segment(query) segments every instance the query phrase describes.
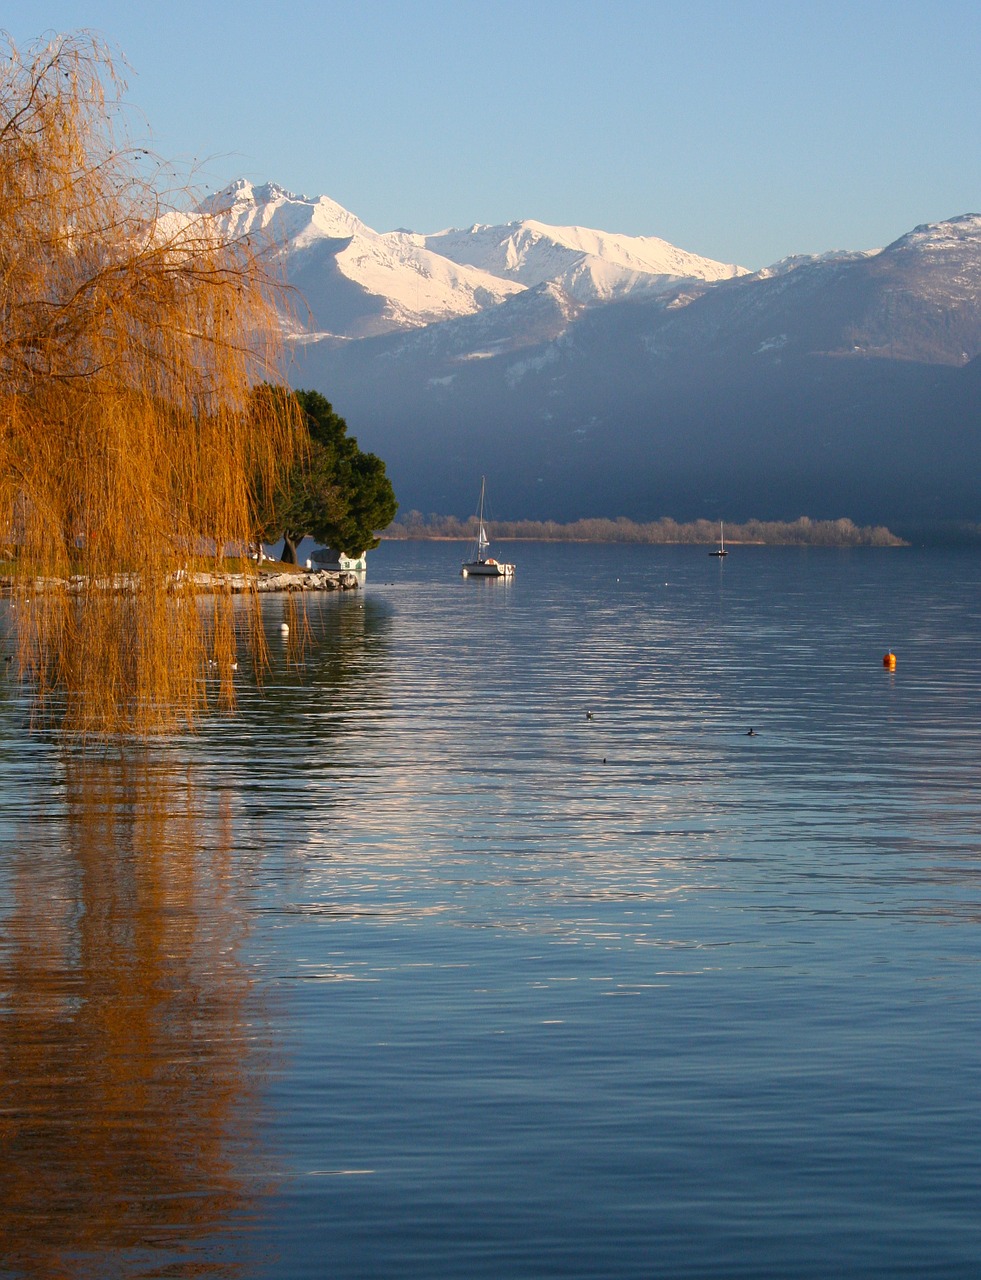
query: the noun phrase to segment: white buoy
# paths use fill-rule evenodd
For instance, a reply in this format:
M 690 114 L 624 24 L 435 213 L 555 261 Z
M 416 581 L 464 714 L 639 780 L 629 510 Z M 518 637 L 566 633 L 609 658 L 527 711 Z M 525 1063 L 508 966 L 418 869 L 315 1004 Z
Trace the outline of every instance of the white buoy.
M 284 636 L 289 634 L 290 629 L 288 623 L 282 622 L 280 625 L 280 631 Z

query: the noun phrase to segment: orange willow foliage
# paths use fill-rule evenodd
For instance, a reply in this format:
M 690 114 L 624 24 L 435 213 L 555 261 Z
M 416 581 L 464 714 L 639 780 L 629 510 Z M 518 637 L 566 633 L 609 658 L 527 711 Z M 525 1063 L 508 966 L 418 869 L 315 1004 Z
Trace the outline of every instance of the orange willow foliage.
M 218 565 L 225 547 L 251 543 L 256 504 L 294 453 L 295 425 L 262 406 L 275 398 L 248 398 L 257 381 L 271 377 L 279 357 L 278 291 L 253 246 L 222 241 L 213 219 L 164 208 L 153 184 L 141 175 L 147 153 L 120 144 L 115 135 L 123 88 L 106 47 L 88 35 L 76 33 L 21 53 L 9 42 L 0 72 L 0 538 L 14 562 L 12 611 L 20 669 L 33 683 L 41 715 L 87 734 L 143 733 L 194 721 L 206 704 L 207 686 L 230 702 L 236 631 L 230 599 L 197 600 L 180 567 L 203 555 Z M 262 645 L 253 596 L 253 637 Z

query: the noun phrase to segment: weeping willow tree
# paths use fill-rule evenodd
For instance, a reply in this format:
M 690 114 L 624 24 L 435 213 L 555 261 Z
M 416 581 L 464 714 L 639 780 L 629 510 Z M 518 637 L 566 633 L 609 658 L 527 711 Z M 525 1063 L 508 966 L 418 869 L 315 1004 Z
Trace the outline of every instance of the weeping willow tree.
M 138 733 L 195 721 L 213 689 L 221 702 L 231 701 L 236 628 L 230 600 L 196 598 L 185 567 L 220 560 L 226 548 L 251 542 L 258 507 L 293 457 L 296 425 L 278 403 L 259 421 L 249 389 L 275 373 L 280 354 L 279 295 L 256 247 L 222 238 L 215 218 L 180 212 L 160 194 L 146 153 L 122 138 L 122 85 L 107 47 L 83 32 L 19 51 L 8 39 L 0 69 L 0 542 L 10 565 L 12 642 L 21 674 L 32 683 L 40 715 L 87 734 Z

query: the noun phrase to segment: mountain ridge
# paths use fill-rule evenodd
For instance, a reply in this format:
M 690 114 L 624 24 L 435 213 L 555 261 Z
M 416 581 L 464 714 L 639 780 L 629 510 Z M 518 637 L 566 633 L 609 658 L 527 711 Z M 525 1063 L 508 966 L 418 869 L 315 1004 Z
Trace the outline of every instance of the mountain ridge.
M 574 281 L 567 275 L 586 240 L 529 220 L 464 233 L 417 234 L 362 231 L 345 211 L 268 187 L 239 191 L 239 224 L 287 236 L 278 243 L 288 274 L 310 300 L 312 323 L 294 332 L 291 382 L 323 391 L 366 447 L 384 458 L 403 508 L 448 513 L 469 511 L 475 475 L 486 474 L 506 515 L 565 520 L 614 514 L 645 521 L 665 515 L 772 519 L 847 516 L 866 523 L 978 519 L 977 475 L 981 473 L 981 216 L 972 213 L 918 226 L 883 248 L 798 256 L 761 270 L 710 278 L 662 274 L 625 289 L 627 250 L 653 253 L 652 236 L 626 246 L 611 236 Z M 428 273 L 430 295 L 421 305 L 404 291 L 405 280 Z M 441 241 L 459 257 L 477 257 L 485 266 L 457 263 L 425 246 Z M 503 280 L 484 269 L 488 264 L 522 279 Z M 606 271 L 618 288 L 596 290 Z
M 271 252 L 282 257 L 291 283 L 301 283 L 311 317 L 294 332 L 305 340 L 338 337 L 359 338 L 418 327 L 482 311 L 539 284 L 555 283 L 579 302 L 594 303 L 643 292 L 659 293 L 683 280 L 712 281 L 746 273 L 744 268 L 691 254 L 655 237 L 634 237 L 577 227 L 557 227 L 531 220 L 496 226 L 476 224 L 468 231 L 449 230 L 428 234 L 407 231 L 377 232 L 327 196 L 300 196 L 275 183 L 257 185 L 240 178 L 201 206 L 217 217 L 227 237 L 262 236 Z M 337 294 L 345 295 L 345 307 L 337 307 Z

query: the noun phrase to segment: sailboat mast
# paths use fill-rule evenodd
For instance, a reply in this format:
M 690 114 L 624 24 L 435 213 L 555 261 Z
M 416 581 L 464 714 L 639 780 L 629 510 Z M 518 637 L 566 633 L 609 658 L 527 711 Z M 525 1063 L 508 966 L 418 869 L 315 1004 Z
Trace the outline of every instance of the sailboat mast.
M 482 476 L 478 516 L 477 552 L 476 559 L 481 561 L 488 545 L 483 522 L 483 516 L 485 492 L 485 477 Z
M 477 517 L 478 521 L 476 540 L 472 548 L 471 559 L 462 565 L 462 575 L 466 577 L 474 575 L 484 578 L 512 578 L 515 570 L 514 565 L 500 562 L 487 556 L 489 544 L 483 521 L 484 517 L 486 478 L 482 475 Z

